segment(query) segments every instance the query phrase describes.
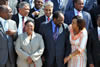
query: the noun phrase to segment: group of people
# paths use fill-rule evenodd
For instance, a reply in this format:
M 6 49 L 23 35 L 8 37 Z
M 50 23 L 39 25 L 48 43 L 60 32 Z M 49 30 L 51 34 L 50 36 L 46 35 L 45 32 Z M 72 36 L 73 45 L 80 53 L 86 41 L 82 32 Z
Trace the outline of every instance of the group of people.
M 14 1 L 8 0 L 1 0 L 0 3 L 0 55 L 0 67 L 100 67 L 100 19 L 100 11 L 99 1 L 95 0 L 48 0 L 18 0 Z

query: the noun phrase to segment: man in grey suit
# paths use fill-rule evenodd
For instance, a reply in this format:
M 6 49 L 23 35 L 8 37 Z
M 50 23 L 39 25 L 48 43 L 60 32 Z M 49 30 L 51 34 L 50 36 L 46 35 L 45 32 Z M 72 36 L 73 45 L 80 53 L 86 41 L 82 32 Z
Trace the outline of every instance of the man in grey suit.
M 57 11 L 55 13 L 54 11 L 53 17 L 53 21 L 52 19 L 49 23 L 45 24 L 42 24 L 40 27 L 40 34 L 43 36 L 45 45 L 45 49 L 42 59 L 43 57 L 44 63 L 45 63 L 43 67 L 65 67 L 64 62 L 64 56 L 69 54 L 70 50 L 69 40 L 68 37 L 69 39 L 68 35 L 69 37 L 68 32 L 69 34 L 68 30 L 68 26 L 64 23 L 63 24 L 64 20 L 64 16 L 61 12 Z
M 15 23 L 13 21 L 9 20 L 11 22 L 8 22 L 8 19 L 10 19 L 12 14 L 11 8 L 5 5 L 0 5 L 0 67 L 15 67 L 15 55 L 13 41 L 12 37 L 13 35 L 16 31 L 16 27 L 14 27 Z
M 65 13 L 65 19 L 66 17 L 65 22 L 65 23 L 69 24 L 68 25 L 72 23 L 72 19 L 73 17 L 78 15 L 82 17 L 86 22 L 86 28 L 87 30 L 93 28 L 91 17 L 89 13 L 85 11 L 83 11 L 84 5 L 84 0 L 74 0 L 73 3 L 74 1 L 74 6 L 73 10 L 70 10 Z

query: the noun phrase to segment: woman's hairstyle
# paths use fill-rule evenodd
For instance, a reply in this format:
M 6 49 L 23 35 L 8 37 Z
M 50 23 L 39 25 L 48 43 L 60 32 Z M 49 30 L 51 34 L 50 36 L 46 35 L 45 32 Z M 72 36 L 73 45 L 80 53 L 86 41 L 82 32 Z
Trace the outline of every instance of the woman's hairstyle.
M 34 23 L 32 24 L 35 25 L 33 20 L 28 20 L 25 22 L 25 26 L 26 25 L 30 22 Z
M 79 28 L 79 30 L 82 30 L 85 26 L 86 24 L 84 23 L 86 23 L 84 19 L 80 16 L 74 16 L 72 19 L 72 20 L 75 19 L 77 20 L 77 25 Z

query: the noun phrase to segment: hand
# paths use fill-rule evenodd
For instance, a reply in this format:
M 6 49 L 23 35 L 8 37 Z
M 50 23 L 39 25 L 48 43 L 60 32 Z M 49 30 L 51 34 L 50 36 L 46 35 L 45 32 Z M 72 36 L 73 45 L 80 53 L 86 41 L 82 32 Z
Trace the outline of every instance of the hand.
M 27 60 L 29 64 L 32 64 L 32 59 L 29 55 L 27 59 Z
M 35 17 L 36 16 L 40 14 L 40 12 L 36 11 L 32 13 Z
M 69 56 L 67 57 L 65 57 L 64 60 L 64 64 L 65 64 L 72 58 Z
M 7 32 L 6 30 L 6 34 L 10 36 L 14 35 L 16 32 L 16 30 L 9 30 L 9 28 Z
M 89 64 L 89 67 L 94 67 L 94 64 Z

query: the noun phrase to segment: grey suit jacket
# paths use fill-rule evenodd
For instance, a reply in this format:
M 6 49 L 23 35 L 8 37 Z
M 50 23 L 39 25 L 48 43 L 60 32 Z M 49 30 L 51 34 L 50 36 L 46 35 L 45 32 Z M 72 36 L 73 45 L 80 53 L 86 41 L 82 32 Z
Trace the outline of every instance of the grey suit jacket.
M 53 21 L 50 21 L 50 22 L 46 24 L 42 24 L 40 27 L 40 31 L 39 29 L 40 33 L 41 34 L 42 34 L 44 40 L 45 46 L 45 50 L 43 55 L 46 61 L 45 60 L 46 67 L 56 67 L 54 66 L 56 61 L 57 66 L 60 67 L 64 67 L 64 61 L 63 63 L 64 57 L 65 55 L 67 50 L 64 49 L 69 46 L 68 39 L 66 38 L 70 38 L 68 36 L 68 29 L 66 24 L 62 24 L 62 25 L 59 29 L 59 34 L 57 40 L 54 40 L 53 38 L 52 23 L 51 22 Z M 70 50 L 70 48 L 67 49 Z M 67 41 L 67 45 L 66 43 Z
M 15 46 L 16 44 L 16 51 L 18 55 L 17 64 L 19 67 L 28 67 L 29 65 L 27 61 L 28 56 L 30 56 L 36 65 L 36 67 L 41 67 L 42 66 L 41 55 L 43 54 L 44 48 L 44 43 L 41 35 L 38 34 L 34 32 L 32 34 L 32 38 L 30 42 L 30 40 L 26 32 L 20 35 L 19 36 L 17 40 Z
M 10 35 L 7 39 L 6 34 L 7 33 L 5 33 L 1 23 L 3 21 L 0 21 L 0 55 L 1 53 L 0 58 L 0 66 L 2 64 L 6 64 L 6 63 L 8 59 L 9 57 L 9 59 L 11 63 L 11 64 L 15 64 L 15 54 L 13 40 L 11 36 Z M 11 22 L 8 22 L 8 28 L 14 30 L 16 29 L 16 26 L 13 25 L 15 25 L 15 21 L 14 23 L 13 21 L 9 20 Z

